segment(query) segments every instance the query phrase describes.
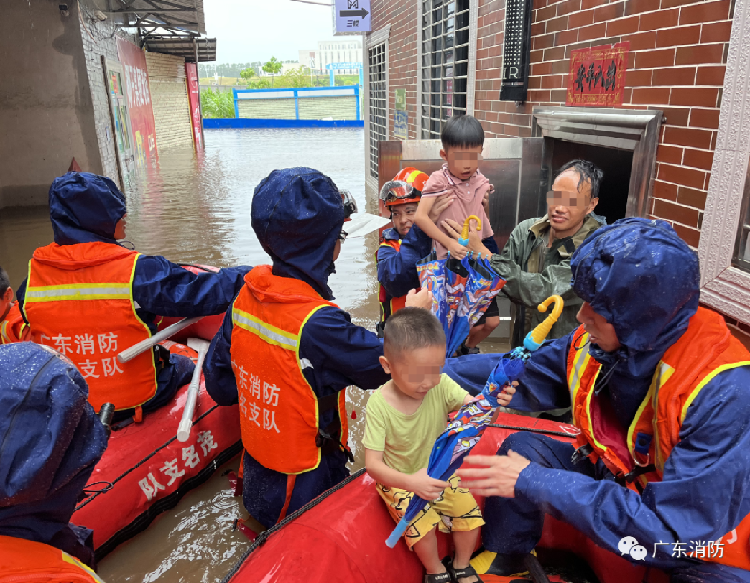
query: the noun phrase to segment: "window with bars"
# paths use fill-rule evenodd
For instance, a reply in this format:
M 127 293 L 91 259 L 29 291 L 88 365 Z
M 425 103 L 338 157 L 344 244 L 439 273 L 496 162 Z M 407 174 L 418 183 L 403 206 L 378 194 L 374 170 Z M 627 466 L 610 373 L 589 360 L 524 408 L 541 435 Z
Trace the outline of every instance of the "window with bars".
M 421 75 L 422 91 L 421 114 L 421 138 L 426 139 L 437 139 L 440 135 L 442 123 L 452 116 L 466 113 L 467 93 L 467 82 L 469 59 L 469 0 L 423 0 L 422 25 L 422 52 Z
M 378 179 L 378 142 L 387 140 L 387 74 L 386 43 L 381 43 L 368 49 L 369 75 L 369 134 L 370 156 L 370 175 Z
M 750 272 L 750 175 L 745 182 L 742 209 L 740 215 L 740 221 L 739 230 L 736 243 L 735 254 L 733 261 L 733 265 L 747 272 Z

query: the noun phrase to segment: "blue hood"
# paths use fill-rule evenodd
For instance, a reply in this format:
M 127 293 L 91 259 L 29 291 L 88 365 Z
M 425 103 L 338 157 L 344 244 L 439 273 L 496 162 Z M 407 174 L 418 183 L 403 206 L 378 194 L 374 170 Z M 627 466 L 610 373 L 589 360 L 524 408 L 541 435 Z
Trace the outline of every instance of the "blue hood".
M 324 299 L 330 300 L 334 298 L 327 283 L 329 275 L 334 272 L 333 252 L 345 219 L 344 207 L 340 193 L 331 179 L 318 171 L 309 168 L 300 167 L 275 170 L 259 184 L 255 190 L 251 211 L 251 224 L 264 250 L 273 258 L 273 275 L 299 279 L 311 285 Z
M 116 223 L 126 214 L 126 200 L 113 181 L 108 178 L 85 172 L 70 172 L 55 179 L 50 187 L 49 198 L 50 216 L 53 228 L 55 244 L 64 245 L 92 242 L 116 243 L 114 236 Z
M 18 343 L 0 347 L 0 428 L 0 535 L 12 536 L 53 545 L 89 563 L 93 558 L 93 549 L 87 549 L 81 537 L 90 534 L 68 524 L 77 500 L 108 443 L 105 430 L 87 399 L 88 387 L 75 366 L 50 349 L 33 343 Z
M 606 367 L 599 390 L 607 387 L 616 413 L 621 423 L 627 428 L 645 395 L 657 365 L 668 348 L 683 335 L 699 304 L 700 271 L 697 256 L 666 222 L 639 218 L 628 218 L 600 228 L 590 235 L 576 251 L 571 259 L 574 291 L 614 327 L 622 347 L 614 352 L 608 353 L 593 344 L 590 351 L 593 357 Z

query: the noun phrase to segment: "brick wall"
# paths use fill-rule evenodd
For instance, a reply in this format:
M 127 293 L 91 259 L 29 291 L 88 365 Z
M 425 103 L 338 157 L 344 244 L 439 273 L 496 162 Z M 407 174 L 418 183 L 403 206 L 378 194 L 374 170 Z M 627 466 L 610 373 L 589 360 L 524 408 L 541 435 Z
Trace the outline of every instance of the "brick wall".
M 528 103 L 498 102 L 504 26 L 504 0 L 479 0 L 476 99 L 475 116 L 483 122 L 488 137 L 513 136 L 531 136 L 531 109 L 536 105 L 564 105 L 571 50 L 623 41 L 631 42 L 624 98 L 624 107 L 663 110 L 666 118 L 660 138 L 651 216 L 668 220 L 688 244 L 697 248 L 717 133 L 722 88 L 733 6 L 730 0 L 694 2 L 689 0 L 534 0 Z
M 111 24 L 93 19 L 86 13 L 82 13 L 81 32 L 87 72 L 93 105 L 94 119 L 101 160 L 103 174 L 119 184 L 119 176 L 117 168 L 117 156 L 112 127 L 108 95 L 108 89 L 105 84 L 101 58 L 103 56 L 112 61 L 119 62 L 115 36 L 121 33 Z M 82 168 L 88 172 L 90 168 Z M 123 33 L 122 38 L 127 38 Z
M 371 25 L 372 31 L 376 31 L 390 24 L 389 51 L 389 103 L 388 138 L 392 140 L 393 124 L 393 117 L 395 110 L 395 89 L 406 88 L 406 109 L 408 116 L 408 139 L 417 139 L 417 77 L 418 73 L 417 64 L 417 2 L 401 0 L 376 0 L 372 5 Z
M 146 57 L 153 111 L 155 123 L 157 148 L 160 152 L 176 146 L 192 145 L 192 131 L 189 110 L 186 81 L 185 63 L 184 58 L 163 54 L 146 52 Z

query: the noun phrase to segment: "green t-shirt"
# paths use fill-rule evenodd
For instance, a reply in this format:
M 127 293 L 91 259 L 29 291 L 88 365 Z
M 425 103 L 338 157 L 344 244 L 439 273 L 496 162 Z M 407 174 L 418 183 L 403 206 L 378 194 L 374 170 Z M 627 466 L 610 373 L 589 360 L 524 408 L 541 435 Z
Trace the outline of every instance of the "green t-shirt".
M 403 414 L 387 403 L 382 395 L 382 387 L 371 396 L 366 407 L 366 424 L 362 445 L 367 449 L 384 452 L 383 458 L 386 465 L 405 474 L 412 474 L 423 468 L 427 467 L 430 454 L 436 438 L 446 429 L 448 413 L 457 409 L 461 406 L 468 393 L 445 374 L 441 374 L 440 383 L 428 392 L 416 412 L 410 415 Z

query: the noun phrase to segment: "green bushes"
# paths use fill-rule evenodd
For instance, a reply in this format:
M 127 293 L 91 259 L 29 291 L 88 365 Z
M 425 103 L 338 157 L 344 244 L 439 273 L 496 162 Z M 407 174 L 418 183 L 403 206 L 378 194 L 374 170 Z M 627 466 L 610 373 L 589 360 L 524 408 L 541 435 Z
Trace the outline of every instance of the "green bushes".
M 211 87 L 202 88 L 200 94 L 202 111 L 204 118 L 235 118 L 233 94 L 231 91 L 214 91 Z

